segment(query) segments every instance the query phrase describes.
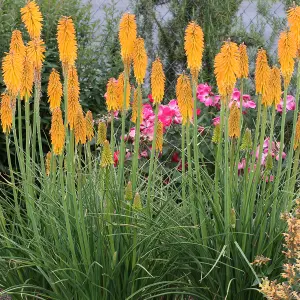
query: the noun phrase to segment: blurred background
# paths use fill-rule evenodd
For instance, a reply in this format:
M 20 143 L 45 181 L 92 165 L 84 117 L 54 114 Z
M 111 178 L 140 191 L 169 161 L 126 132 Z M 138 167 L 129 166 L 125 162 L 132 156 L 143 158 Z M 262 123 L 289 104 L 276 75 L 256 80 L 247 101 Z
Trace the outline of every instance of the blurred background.
M 292 0 L 194 0 L 38 0 L 44 19 L 43 38 L 47 46 L 46 61 L 44 66 L 42 82 L 43 94 L 41 106 L 42 126 L 48 132 L 50 124 L 50 116 L 47 103 L 46 89 L 49 75 L 52 68 L 60 69 L 56 39 L 56 29 L 58 20 L 61 15 L 72 16 L 76 26 L 79 48 L 79 52 L 77 65 L 80 78 L 81 101 L 85 110 L 91 110 L 96 117 L 105 112 L 105 104 L 104 97 L 107 80 L 111 77 L 117 77 L 122 70 L 122 63 L 119 52 L 118 31 L 119 21 L 122 14 L 128 11 L 135 14 L 137 19 L 139 35 L 145 39 L 150 64 L 157 56 L 161 57 L 164 64 L 167 80 L 165 101 L 167 102 L 174 97 L 176 76 L 186 68 L 183 45 L 184 31 L 188 21 L 195 20 L 202 26 L 205 36 L 205 51 L 203 61 L 203 69 L 199 81 L 214 84 L 213 70 L 214 58 L 224 40 L 229 38 L 238 43 L 245 42 L 248 47 L 251 62 L 255 61 L 254 57 L 258 47 L 264 47 L 268 52 L 271 64 L 276 63 L 276 46 L 279 32 L 286 27 L 285 13 L 287 8 L 292 5 Z M 27 34 L 21 22 L 19 12 L 26 0 L 0 0 L 0 58 L 8 50 L 11 33 L 14 29 L 21 29 L 24 34 L 24 41 L 28 40 Z M 4 143 L 4 137 L 0 134 L 0 171 L 3 164 L 2 156 Z M 149 91 L 149 73 L 144 88 L 146 98 Z M 252 80 L 254 71 L 254 64 L 250 66 Z M 250 79 L 247 93 L 251 91 L 252 87 Z M 0 87 L 3 92 L 2 78 L 0 76 Z M 300 0 L 295 1 L 298 5 Z

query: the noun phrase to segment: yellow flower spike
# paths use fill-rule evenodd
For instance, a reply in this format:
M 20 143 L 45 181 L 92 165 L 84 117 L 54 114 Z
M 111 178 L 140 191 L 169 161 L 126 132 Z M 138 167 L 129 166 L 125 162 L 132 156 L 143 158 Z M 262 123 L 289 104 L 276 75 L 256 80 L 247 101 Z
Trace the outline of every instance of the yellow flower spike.
M 105 123 L 106 122 L 99 122 L 98 126 L 97 141 L 97 145 L 103 145 L 107 138 L 107 127 Z
M 74 129 L 75 141 L 76 145 L 80 144 L 78 143 L 85 144 L 87 139 L 87 134 L 86 121 L 83 114 L 83 111 L 80 105 L 79 106 L 75 120 Z
M 240 63 L 240 68 L 238 76 L 238 78 L 248 78 L 249 74 L 249 60 L 247 52 L 247 46 L 243 43 L 239 45 Z
M 133 66 L 135 78 L 138 84 L 143 84 L 146 73 L 148 60 L 143 37 L 142 39 L 141 37 L 137 38 L 134 44 Z
M 126 71 L 129 71 L 130 64 L 132 59 L 134 50 L 134 46 L 137 36 L 137 27 L 135 17 L 135 15 L 127 13 L 125 13 L 122 17 L 120 22 L 119 31 L 119 39 L 121 47 L 121 54 L 122 58 Z
M 264 78 L 266 80 L 267 84 L 263 87 L 262 94 L 262 105 L 269 106 L 273 105 L 272 104 L 272 94 L 270 82 L 271 78 L 271 68 L 268 66 L 265 71 Z
M 300 143 L 300 115 L 299 113 L 296 125 L 295 135 L 294 142 L 294 150 L 295 150 L 299 147 Z
M 263 49 L 259 49 L 257 55 L 256 64 L 255 75 L 256 93 L 259 94 L 263 94 L 263 91 L 267 89 L 269 84 L 269 77 L 268 75 L 270 71 L 270 68 L 268 64 L 267 54 L 265 50 Z
M 282 89 L 281 88 L 281 76 L 279 68 L 275 66 L 271 69 L 270 80 L 270 89 L 269 87 L 270 93 L 270 97 L 271 105 L 274 104 L 276 108 L 277 106 L 281 100 Z
M 25 55 L 26 47 L 24 44 L 22 37 L 22 35 L 21 31 L 17 30 L 14 30 L 12 33 L 12 35 L 10 45 L 10 52 L 12 52 L 21 56 L 22 60 L 23 60 Z
M 118 97 L 118 84 L 115 78 L 110 78 L 107 84 L 106 103 L 108 112 L 109 111 L 114 111 L 118 110 L 119 107 L 118 102 L 119 104 Z
M 113 158 L 109 142 L 106 140 L 104 143 L 102 152 L 101 157 L 100 165 L 102 168 L 106 168 L 112 165 L 113 163 Z
M 252 141 L 252 137 L 251 130 L 248 128 L 246 128 L 242 141 L 240 149 L 242 151 L 248 151 L 252 150 L 253 145 Z
M 3 73 L 3 80 L 10 94 L 15 97 L 19 93 L 21 86 L 21 82 L 23 71 L 23 65 L 22 58 L 18 55 L 13 52 L 9 52 L 11 53 L 6 53 L 4 58 L 3 59 L 2 69 Z
M 48 176 L 50 175 L 51 167 L 51 152 L 49 151 L 46 155 L 45 159 L 46 175 Z
M 45 57 L 44 52 L 45 54 L 46 48 L 45 50 L 45 45 L 42 39 L 36 38 L 38 39 L 36 39 L 29 41 L 28 46 L 28 59 L 32 61 L 34 69 L 38 72 L 40 72 L 42 68 Z
M 163 124 L 159 119 L 157 126 L 157 131 L 155 145 L 155 150 L 159 152 L 160 153 L 162 152 L 163 146 Z
M 238 47 L 236 43 L 228 41 L 226 41 L 221 48 L 221 52 L 216 55 L 214 64 L 215 68 L 214 72 L 216 76 L 216 79 L 219 92 L 223 99 L 226 99 L 226 96 L 231 95 L 235 85 L 238 76 L 240 72 L 240 56 Z
M 142 102 L 141 101 L 141 99 L 139 99 L 138 94 L 138 89 L 134 89 L 134 94 L 132 106 L 132 115 L 131 120 L 134 124 L 135 123 L 137 122 L 138 112 L 138 101 Z M 143 120 L 143 113 L 141 108 L 141 110 L 140 119 Z M 141 106 L 142 108 L 142 104 L 141 102 Z
M 75 66 L 71 66 L 68 70 L 68 107 L 67 118 L 71 131 L 74 127 L 75 120 L 79 107 L 79 94 L 80 92 L 79 83 L 77 71 Z
M 22 22 L 24 23 L 27 30 L 31 39 L 39 38 L 41 35 L 42 26 L 42 22 L 43 18 L 39 7 L 36 3 L 35 1 L 30 1 L 22 8 L 21 9 L 21 14 Z
M 297 52 L 297 42 L 295 36 L 290 32 L 292 31 L 285 31 L 280 34 L 280 35 L 278 43 L 278 52 L 279 62 L 281 67 L 281 71 L 284 81 L 284 86 L 286 89 L 290 82 L 294 69 L 295 60 Z
M 8 134 L 10 131 L 12 127 L 13 115 L 13 111 L 10 96 L 7 94 L 2 94 L 1 99 L 0 113 L 2 129 L 4 133 Z
M 34 78 L 34 69 L 32 61 L 29 59 L 28 54 L 28 49 L 26 46 L 26 50 L 24 58 L 23 66 L 23 70 L 21 82 L 21 86 L 20 93 L 21 99 L 25 99 L 27 102 L 30 97 L 31 97 L 33 88 Z
M 117 100 L 118 110 L 122 111 L 123 110 L 124 94 L 124 85 L 125 81 L 124 74 L 123 71 L 119 76 L 117 82 Z M 126 95 L 126 110 L 129 109 L 130 105 L 130 85 L 128 80 L 127 78 Z
M 93 139 L 94 135 L 94 125 L 93 116 L 91 111 L 88 111 L 86 114 L 85 118 L 86 124 L 86 136 L 88 141 L 91 141 Z
M 51 140 L 53 151 L 55 155 L 61 155 L 63 152 L 65 141 L 65 129 L 63 121 L 61 109 L 58 107 L 53 110 L 52 115 L 51 127 L 50 132 Z
M 49 77 L 48 90 L 48 97 L 49 97 L 48 101 L 50 104 L 50 108 L 51 112 L 54 108 L 60 107 L 61 103 L 61 99 L 63 94 L 63 89 L 62 84 L 60 80 L 60 76 L 58 72 L 54 69 L 52 69 L 52 71 Z
M 199 72 L 202 66 L 202 60 L 204 48 L 204 35 L 202 29 L 195 21 L 189 23 L 185 31 L 184 43 L 184 47 L 187 58 L 187 65 L 191 72 L 193 80 L 197 80 Z
M 192 121 L 193 117 L 193 105 L 192 90 L 191 86 L 190 79 L 187 75 L 183 74 L 182 74 L 178 77 L 176 87 L 176 95 L 178 102 L 178 107 L 182 117 L 182 125 L 186 125 L 188 121 Z
M 287 17 L 291 32 L 293 33 L 296 39 L 297 45 L 297 55 L 299 58 L 300 54 L 300 6 L 293 6 L 295 7 L 291 7 L 287 12 Z
M 236 102 L 233 102 L 232 107 L 231 105 L 229 117 L 228 119 L 229 137 L 233 138 L 237 138 L 240 137 L 240 110 L 237 105 Z
M 216 124 L 216 125 L 213 131 L 212 142 L 216 144 L 218 144 L 221 138 L 221 131 L 220 124 Z
M 133 197 L 133 192 L 132 185 L 131 181 L 129 181 L 125 189 L 124 193 L 124 197 L 126 201 L 132 201 Z
M 162 101 L 164 97 L 165 87 L 165 82 L 166 78 L 163 70 L 163 66 L 159 58 L 155 58 L 157 59 L 152 63 L 151 82 L 151 91 L 153 99 L 154 99 L 153 104 L 160 104 Z
M 136 193 L 134 198 L 132 207 L 133 209 L 138 211 L 143 209 L 143 208 L 140 195 L 139 193 Z
M 57 37 L 59 53 L 60 60 L 62 63 L 64 68 L 68 68 L 68 66 L 72 66 L 74 65 L 77 58 L 77 43 L 75 27 L 73 21 L 70 17 L 66 17 L 64 16 L 59 20 L 57 30 Z

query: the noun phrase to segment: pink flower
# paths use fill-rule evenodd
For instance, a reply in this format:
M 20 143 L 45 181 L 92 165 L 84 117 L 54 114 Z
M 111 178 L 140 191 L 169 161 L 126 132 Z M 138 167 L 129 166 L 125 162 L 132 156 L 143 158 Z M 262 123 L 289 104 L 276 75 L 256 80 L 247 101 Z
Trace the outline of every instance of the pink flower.
M 168 106 L 166 105 L 160 105 L 158 115 L 158 119 L 163 123 L 164 127 L 167 127 L 171 125 L 173 120 L 173 118 L 175 115 L 175 111 Z
M 197 114 L 198 117 L 201 113 L 201 109 L 197 108 L 196 112 Z
M 145 151 L 140 152 L 140 156 L 146 158 L 148 157 L 148 153 L 147 150 L 143 150 Z
M 148 97 L 150 103 L 153 103 L 154 101 L 154 100 L 151 94 L 149 94 Z
M 214 126 L 218 125 L 219 123 L 220 125 L 220 116 L 218 116 L 212 119 L 212 121 Z
M 270 138 L 268 137 L 264 140 L 263 147 L 261 161 L 261 165 L 265 165 L 265 161 L 269 152 L 269 142 Z M 274 156 L 277 161 L 279 160 L 280 142 L 276 142 L 272 141 L 270 152 L 270 153 L 274 159 Z M 258 159 L 259 155 L 259 150 L 260 146 L 259 144 L 256 150 L 256 159 Z M 285 159 L 286 157 L 286 153 L 284 152 L 282 152 L 282 159 Z
M 291 95 L 289 95 L 287 96 L 286 107 L 286 111 L 295 110 L 295 106 L 296 106 L 295 102 L 295 98 Z M 277 111 L 281 113 L 282 113 L 284 104 L 284 100 L 282 99 L 281 98 L 280 104 L 277 105 Z
M 180 162 L 179 153 L 178 152 L 174 152 L 171 159 L 173 161 L 171 162 L 176 162 L 176 163 Z
M 153 120 L 154 122 L 155 117 L 152 107 L 149 103 L 147 103 L 143 105 L 143 119 L 149 119 L 149 118 Z
M 248 108 L 256 108 L 256 104 L 253 100 L 252 102 L 250 95 L 244 94 L 243 97 L 243 102 L 242 104 L 243 108 L 247 109 Z M 240 99 L 241 95 L 239 90 L 235 88 L 232 94 L 231 100 L 229 104 L 229 106 L 230 108 L 234 100 L 235 101 L 236 101 L 237 106 L 240 107 Z
M 198 131 L 202 136 L 204 134 L 205 128 L 201 126 L 198 126 Z
M 211 93 L 212 89 L 209 85 L 205 83 L 206 84 L 199 84 L 197 88 L 197 98 L 198 98 L 200 102 L 204 103 L 205 106 L 214 106 L 215 102 L 214 101 L 213 94 Z

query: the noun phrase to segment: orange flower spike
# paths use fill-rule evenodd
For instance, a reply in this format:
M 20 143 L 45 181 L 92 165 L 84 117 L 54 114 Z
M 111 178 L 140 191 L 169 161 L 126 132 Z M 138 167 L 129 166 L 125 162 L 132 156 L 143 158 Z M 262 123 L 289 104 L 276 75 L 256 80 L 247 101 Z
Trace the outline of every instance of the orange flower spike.
M 26 48 L 23 65 L 23 70 L 21 82 L 21 88 L 20 93 L 21 99 L 25 99 L 25 101 L 28 101 L 32 94 L 33 85 L 34 81 L 34 69 L 32 61 L 29 59 L 28 54 L 28 49 L 26 46 Z
M 123 72 L 119 75 L 117 83 L 117 94 L 118 92 L 117 98 L 118 106 L 118 110 L 122 111 L 123 110 L 124 94 L 124 74 Z M 127 79 L 126 94 L 126 105 L 125 110 L 129 109 L 130 105 L 130 85 L 128 80 Z
M 52 145 L 54 154 L 59 155 L 61 155 L 63 152 L 65 141 L 65 128 L 63 122 L 62 114 L 61 109 L 58 107 L 53 110 L 52 115 L 52 119 L 50 132 L 51 140 Z
M 75 120 L 79 107 L 80 103 L 79 102 L 79 98 L 80 90 L 78 76 L 77 71 L 75 66 L 71 66 L 68 70 L 68 110 L 67 115 L 68 123 L 70 127 L 71 131 L 74 127 L 74 124 Z
M 300 55 L 300 6 L 293 6 L 295 7 L 291 7 L 287 12 L 287 16 L 288 22 L 290 26 L 290 29 L 292 33 L 295 37 L 297 42 L 297 56 L 299 59 Z
M 215 62 L 215 71 L 216 79 L 219 91 L 221 95 L 225 97 L 231 94 L 236 83 L 237 77 L 240 72 L 240 56 L 238 47 L 236 43 L 228 41 L 226 41 L 221 48 L 221 52 L 216 55 Z
M 178 102 L 178 107 L 182 116 L 182 125 L 186 125 L 188 121 L 192 121 L 193 117 L 193 105 L 192 90 L 190 80 L 188 76 L 184 74 L 182 74 L 178 77 L 177 81 L 176 90 L 176 95 Z
M 48 176 L 49 176 L 51 171 L 51 157 L 52 155 L 50 151 L 46 154 L 45 160 L 46 174 Z
M 139 99 L 138 94 L 138 89 L 134 89 L 134 93 L 132 107 L 132 116 L 131 120 L 134 124 L 135 123 L 137 122 L 138 112 L 138 101 L 141 101 L 141 99 Z M 142 121 L 143 119 L 143 113 L 141 108 L 140 120 Z M 142 108 L 142 103 L 141 106 Z
M 39 7 L 36 3 L 35 1 L 28 1 L 26 5 L 22 8 L 21 9 L 21 14 L 22 22 L 24 23 L 27 30 L 31 39 L 40 38 L 41 34 L 42 26 L 42 22 L 43 18 Z
M 18 30 L 14 30 L 12 33 L 12 35 L 10 45 L 10 52 L 12 52 L 18 55 L 20 55 L 22 60 L 24 59 L 26 50 L 26 46 L 24 44 L 22 37 L 22 33 Z
M 202 66 L 202 60 L 204 48 L 204 35 L 201 27 L 195 22 L 190 22 L 187 27 L 185 31 L 184 44 L 185 51 L 187 58 L 187 65 L 191 72 L 193 80 L 197 80 L 199 72 Z
M 289 31 L 285 31 L 280 34 L 280 37 L 278 43 L 278 52 L 279 62 L 281 66 L 281 71 L 284 81 L 284 87 L 287 88 L 290 82 L 294 69 L 295 60 L 297 52 L 297 46 L 295 36 Z
M 28 52 L 28 58 L 32 61 L 34 69 L 38 72 L 40 72 L 42 68 L 45 57 L 44 52 L 45 54 L 46 48 L 45 50 L 45 45 L 42 39 L 37 39 L 29 41 L 27 50 Z
M 162 101 L 164 97 L 165 87 L 165 82 L 166 78 L 163 70 L 163 66 L 159 58 L 158 58 L 152 63 L 151 82 L 151 91 L 153 99 L 154 99 L 153 104 L 160 104 Z
M 267 89 L 269 84 L 269 77 L 265 75 L 269 75 L 270 68 L 268 64 L 268 61 L 266 51 L 263 49 L 259 49 L 257 54 L 256 65 L 255 75 L 256 93 L 259 94 L 263 94 L 263 91 Z
M 74 65 L 77 58 L 77 43 L 75 27 L 73 21 L 70 17 L 62 17 L 59 21 L 58 25 L 57 36 L 58 45 L 60 60 L 62 63 L 64 68 Z
M 127 13 L 125 13 L 122 17 L 120 22 L 119 31 L 119 39 L 121 47 L 121 54 L 125 67 L 125 69 L 129 70 L 129 68 L 133 55 L 134 50 L 134 46 L 137 36 L 137 27 L 135 17 L 135 15 Z
M 91 141 L 93 139 L 94 135 L 94 123 L 92 113 L 93 112 L 89 111 L 86 114 L 85 118 L 86 124 L 86 136 L 88 141 Z
M 270 94 L 271 92 L 270 99 L 271 103 L 270 105 L 274 104 L 276 108 L 279 103 L 280 103 L 282 91 L 281 86 L 281 76 L 280 71 L 278 67 L 274 67 L 271 69 L 270 82 Z
M 108 111 L 115 111 L 119 109 L 119 105 L 120 101 L 118 101 L 118 84 L 115 78 L 110 78 L 107 84 L 106 101 L 106 103 Z
M 243 43 L 239 45 L 240 63 L 240 67 L 239 74 L 238 78 L 248 78 L 249 74 L 249 60 L 247 52 L 247 46 Z
M 2 69 L 3 75 L 3 80 L 10 94 L 15 97 L 19 93 L 21 86 L 21 82 L 23 71 L 23 64 L 21 56 L 14 53 L 15 52 L 9 52 L 11 53 L 6 53 L 4 58 L 3 59 Z
M 76 146 L 80 142 L 81 144 L 85 144 L 87 139 L 87 135 L 86 120 L 85 120 L 81 106 L 79 106 L 76 116 L 75 121 L 74 128 L 75 140 Z
M 233 138 L 237 138 L 240 137 L 240 110 L 237 105 L 234 101 L 230 109 L 230 112 L 228 120 L 229 137 Z
M 2 94 L 1 99 L 0 113 L 2 129 L 4 133 L 8 134 L 10 131 L 12 127 L 13 115 L 13 111 L 10 96 L 6 94 Z
M 139 37 L 140 38 L 137 38 L 134 44 L 133 66 L 135 77 L 138 84 L 143 84 L 146 73 L 148 60 L 144 42 L 144 39 Z
M 62 84 L 60 80 L 60 76 L 58 72 L 54 69 L 52 69 L 52 71 L 49 77 L 48 90 L 48 97 L 49 97 L 48 101 L 50 104 L 50 108 L 51 112 L 54 108 L 60 107 L 62 95 L 63 95 L 63 89 Z
M 163 146 L 163 131 L 164 131 L 163 127 L 163 123 L 159 120 L 157 126 L 157 132 L 155 144 L 155 150 L 159 152 L 160 153 L 162 152 Z

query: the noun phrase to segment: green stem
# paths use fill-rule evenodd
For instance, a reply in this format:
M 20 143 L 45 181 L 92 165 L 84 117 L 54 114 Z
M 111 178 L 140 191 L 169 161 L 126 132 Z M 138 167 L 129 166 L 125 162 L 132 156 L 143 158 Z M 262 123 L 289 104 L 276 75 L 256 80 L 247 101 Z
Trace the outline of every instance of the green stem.
M 186 180 L 185 163 L 185 130 L 185 125 L 182 125 L 181 144 L 182 151 L 181 158 L 182 176 L 182 196 L 183 206 L 186 207 L 187 207 L 186 198 Z
M 110 125 L 111 131 L 110 143 L 111 147 L 111 152 L 114 153 L 115 146 L 114 135 L 114 112 L 111 112 L 111 125 L 110 123 L 111 127 Z

